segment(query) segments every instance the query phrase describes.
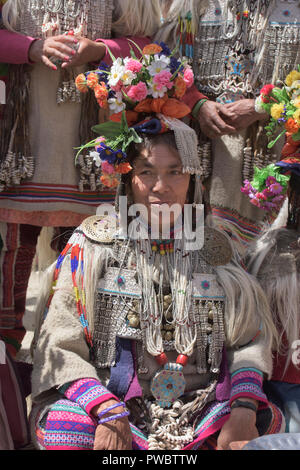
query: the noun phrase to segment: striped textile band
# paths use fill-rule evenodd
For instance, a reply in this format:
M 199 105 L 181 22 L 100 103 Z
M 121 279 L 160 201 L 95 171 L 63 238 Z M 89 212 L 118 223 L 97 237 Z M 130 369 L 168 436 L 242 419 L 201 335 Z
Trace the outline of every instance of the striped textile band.
M 93 407 L 102 403 L 108 400 L 113 399 L 119 401 L 111 392 L 98 381 L 96 379 L 84 378 L 65 385 L 59 388 L 59 391 L 64 394 L 67 399 L 76 403 L 89 415 Z
M 265 407 L 268 403 L 267 397 L 263 391 L 262 387 L 263 383 L 263 376 L 262 372 L 256 369 L 252 368 L 249 369 L 243 368 L 232 373 L 231 378 L 232 389 L 231 390 L 230 404 L 236 399 L 241 397 L 253 399 L 259 401 L 259 408 Z
M 93 450 L 94 439 L 97 423 L 77 404 L 66 399 L 62 399 L 52 405 L 47 417 L 41 419 L 37 415 L 36 434 L 37 440 L 41 448 L 45 448 L 48 450 Z M 195 439 L 182 450 L 212 449 L 216 448 L 216 438 L 220 430 L 230 415 L 230 410 L 229 401 L 221 403 L 214 402 L 207 405 L 201 416 L 201 420 L 195 431 Z M 282 432 L 282 427 L 284 423 L 282 415 L 277 407 L 269 402 L 269 408 L 258 410 L 257 417 L 257 422 L 259 435 Z M 131 423 L 130 424 L 132 435 L 132 446 L 133 450 L 148 450 L 148 441 L 147 436 L 139 429 Z
M 66 245 L 64 249 L 58 257 L 54 273 L 53 278 L 51 291 L 44 312 L 44 320 L 48 313 L 55 289 L 62 264 L 67 254 L 71 254 L 71 270 L 74 293 L 75 293 L 76 304 L 78 315 L 86 337 L 87 344 L 92 348 L 93 342 L 87 319 L 86 311 L 84 290 L 83 286 L 84 278 L 83 245 L 85 240 L 85 236 L 80 230 L 76 230 Z M 76 279 L 76 274 L 79 266 L 80 267 L 82 278 L 82 284 L 79 289 Z
M 252 222 L 244 218 L 241 218 L 238 213 L 229 209 L 222 208 L 218 207 L 211 207 L 211 211 L 213 215 L 224 219 L 232 224 L 232 229 L 234 230 L 233 237 L 236 237 L 236 239 L 241 241 L 246 244 L 254 240 L 261 232 L 262 228 L 260 225 L 252 223 Z
M 10 188 L 0 193 L 0 199 L 8 199 L 16 201 L 14 202 L 37 203 L 43 203 L 45 204 L 63 202 L 85 205 L 96 207 L 100 204 L 105 203 L 114 203 L 115 197 L 115 193 L 111 191 L 88 191 L 80 192 L 77 186 L 67 185 L 55 185 L 24 182 L 16 188 Z

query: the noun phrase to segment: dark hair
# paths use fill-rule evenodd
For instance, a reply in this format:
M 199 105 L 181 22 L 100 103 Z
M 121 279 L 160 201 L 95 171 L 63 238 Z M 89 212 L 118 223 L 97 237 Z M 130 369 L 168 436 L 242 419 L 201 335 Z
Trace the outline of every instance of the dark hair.
M 172 148 L 177 151 L 175 136 L 173 132 L 167 132 L 167 133 L 151 135 L 152 134 L 145 135 L 142 137 L 143 141 L 137 144 L 133 142 L 129 147 L 127 151 L 127 158 L 131 165 L 132 165 L 137 158 L 144 149 L 150 151 L 156 145 L 164 144 L 165 145 Z

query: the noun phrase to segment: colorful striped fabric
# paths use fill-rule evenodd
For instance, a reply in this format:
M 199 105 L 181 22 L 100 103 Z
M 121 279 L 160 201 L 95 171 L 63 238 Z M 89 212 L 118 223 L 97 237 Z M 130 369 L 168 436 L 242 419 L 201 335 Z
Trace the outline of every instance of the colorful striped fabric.
M 44 422 L 37 417 L 36 434 L 39 444 L 43 449 L 50 450 L 93 450 L 94 438 L 97 424 L 78 404 L 65 399 L 62 399 L 55 403 L 51 408 Z M 221 403 L 214 403 L 207 405 L 202 415 L 201 423 L 196 428 L 194 441 L 181 450 L 211 450 L 216 448 L 218 432 L 229 417 L 230 407 L 228 401 Z M 283 422 L 282 415 L 277 407 L 269 402 L 269 407 L 263 410 L 259 410 L 257 416 L 257 422 L 259 434 L 271 434 L 281 432 Z M 132 424 L 130 424 L 132 435 L 132 446 L 133 450 L 148 450 L 147 436 L 142 431 Z
M 106 203 L 114 203 L 115 193 L 111 191 L 89 191 L 79 192 L 78 187 L 70 185 L 56 185 L 25 182 L 15 188 L 10 188 L 0 193 L 0 200 L 10 199 L 22 203 L 37 203 L 48 204 L 52 202 L 65 202 L 79 204 L 86 206 L 98 207 L 99 204 Z
M 233 233 L 232 234 L 232 238 L 241 241 L 246 244 L 254 240 L 261 232 L 262 226 L 258 224 L 255 224 L 249 220 L 243 218 L 235 211 L 226 208 L 216 207 L 211 207 L 211 211 L 213 215 L 224 219 L 232 224 Z
M 232 373 L 231 378 L 231 383 L 232 387 L 231 391 L 230 404 L 236 399 L 240 397 L 246 397 L 254 399 L 259 401 L 261 407 L 266 406 L 268 402 L 267 398 L 262 389 L 263 383 L 263 376 L 262 372 L 258 370 L 253 368 L 247 369 L 242 368 Z
M 59 391 L 64 394 L 67 399 L 78 404 L 87 414 L 91 414 L 90 413 L 93 407 L 102 403 L 110 399 L 114 399 L 119 400 L 110 392 L 98 381 L 94 379 L 84 378 L 63 386 L 59 388 Z

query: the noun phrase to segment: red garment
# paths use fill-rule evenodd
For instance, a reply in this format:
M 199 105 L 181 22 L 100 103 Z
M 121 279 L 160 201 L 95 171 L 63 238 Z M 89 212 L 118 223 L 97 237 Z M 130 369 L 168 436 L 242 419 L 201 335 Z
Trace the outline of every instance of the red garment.
M 297 369 L 293 362 L 291 361 L 287 369 L 286 373 L 282 376 L 285 366 L 286 360 L 286 356 L 276 354 L 273 360 L 273 374 L 271 380 L 285 382 L 295 384 L 300 384 L 300 369 Z
M 28 56 L 29 49 L 32 43 L 35 39 L 34 38 L 17 33 L 4 30 L 0 30 L 0 63 L 6 63 L 19 64 L 30 63 Z M 151 43 L 150 38 L 144 37 L 129 37 L 131 38 L 97 39 L 98 42 L 103 42 L 111 51 L 114 57 L 125 57 L 130 55 L 130 51 L 133 46 L 137 57 L 140 55 L 138 50 L 128 39 L 137 44 L 140 49 Z M 206 97 L 198 91 L 195 85 L 194 85 L 188 89 L 184 97 L 183 101 L 192 110 L 198 101 Z M 102 60 L 110 66 L 112 63 L 112 59 L 107 49 L 105 56 Z
M 299 361 L 298 369 L 293 362 L 294 356 L 292 359 L 285 373 L 283 374 L 286 365 L 286 361 L 287 355 L 281 354 L 274 352 L 273 359 L 273 374 L 271 380 L 285 382 L 295 384 L 300 384 L 300 346 L 298 349 L 299 351 L 298 358 L 295 357 L 295 361 L 297 358 Z M 287 343 L 286 337 L 284 336 L 282 341 L 284 350 L 288 352 L 289 350 Z M 297 355 L 297 349 L 294 349 L 295 355 Z

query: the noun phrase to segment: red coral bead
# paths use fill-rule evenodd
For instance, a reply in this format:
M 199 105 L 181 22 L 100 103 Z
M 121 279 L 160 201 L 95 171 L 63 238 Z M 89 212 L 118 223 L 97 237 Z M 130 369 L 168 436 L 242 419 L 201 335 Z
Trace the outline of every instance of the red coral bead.
M 180 365 L 185 366 L 187 364 L 188 360 L 188 356 L 186 355 L 180 354 L 177 358 L 176 363 L 178 364 L 182 364 Z
M 155 357 L 155 358 L 159 365 L 163 365 L 167 363 L 168 361 L 168 359 L 165 353 L 161 353 L 160 355 L 156 356 Z

